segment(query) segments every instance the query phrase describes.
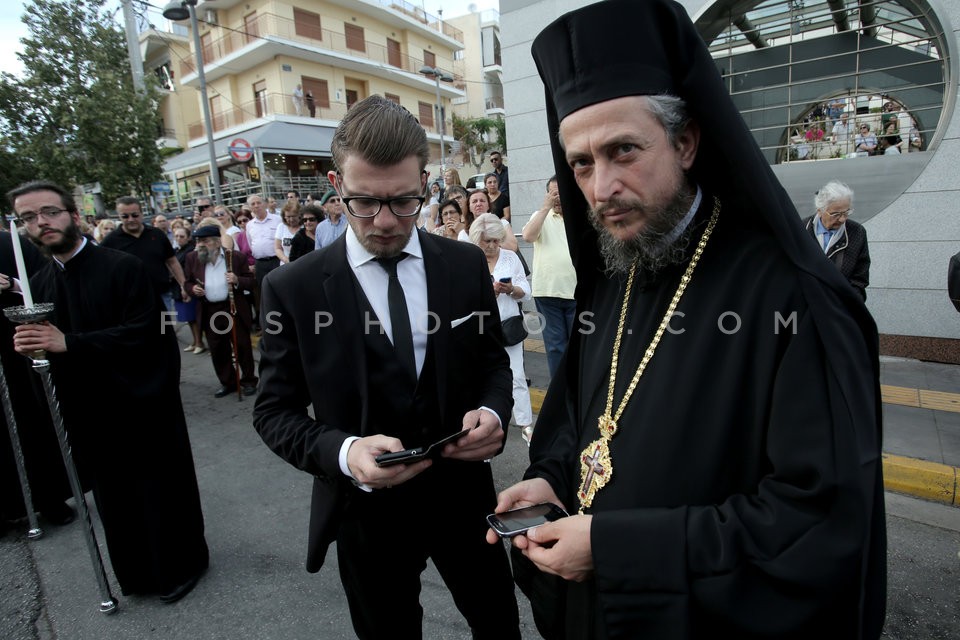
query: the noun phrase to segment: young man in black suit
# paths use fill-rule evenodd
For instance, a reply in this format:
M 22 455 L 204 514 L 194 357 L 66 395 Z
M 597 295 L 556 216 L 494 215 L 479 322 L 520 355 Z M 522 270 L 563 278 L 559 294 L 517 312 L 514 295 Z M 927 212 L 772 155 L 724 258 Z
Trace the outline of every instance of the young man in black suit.
M 484 545 L 485 517 L 496 504 L 489 459 L 502 450 L 511 408 L 511 376 L 507 357 L 499 341 L 499 318 L 485 259 L 476 247 L 416 231 L 415 222 L 424 200 L 429 152 L 424 130 L 406 109 L 375 95 L 353 106 L 334 134 L 332 148 L 336 169 L 327 175 L 344 202 L 350 229 L 332 244 L 274 272 L 264 280 L 262 292 L 261 391 L 254 410 L 254 425 L 269 447 L 288 462 L 314 476 L 307 571 L 319 571 L 330 542 L 336 541 L 340 572 L 356 633 L 362 638 L 417 637 L 421 636 L 420 575 L 431 557 L 476 638 L 519 638 L 518 612 L 504 547 Z M 405 465 L 377 467 L 375 456 L 433 442 L 466 428 L 470 433 L 443 448 L 441 457 Z

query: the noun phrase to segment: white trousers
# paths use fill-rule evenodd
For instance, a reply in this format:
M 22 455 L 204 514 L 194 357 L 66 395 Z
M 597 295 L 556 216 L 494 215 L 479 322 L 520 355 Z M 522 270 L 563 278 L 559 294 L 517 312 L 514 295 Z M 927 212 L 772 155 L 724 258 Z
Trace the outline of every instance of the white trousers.
M 532 413 L 530 395 L 526 380 L 523 362 L 523 342 L 505 348 L 509 358 L 513 378 L 512 393 L 514 402 L 513 413 L 514 422 L 521 427 L 529 426 L 532 422 Z

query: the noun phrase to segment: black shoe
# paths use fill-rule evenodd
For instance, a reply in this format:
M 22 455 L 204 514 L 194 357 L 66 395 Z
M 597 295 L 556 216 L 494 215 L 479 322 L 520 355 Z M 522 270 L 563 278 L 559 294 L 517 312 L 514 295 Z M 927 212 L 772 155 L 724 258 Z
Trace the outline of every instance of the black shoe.
M 40 510 L 40 514 L 48 523 L 58 526 L 62 526 L 74 521 L 76 517 L 76 513 L 72 507 L 63 502 L 59 502 L 45 507 Z
M 233 393 L 236 389 L 228 387 L 220 387 L 214 394 L 215 398 L 222 398 Z
M 250 396 L 256 394 L 259 388 L 255 385 L 245 385 L 240 388 L 242 388 L 243 395 Z
M 159 600 L 166 604 L 171 604 L 180 600 L 188 594 L 198 583 L 205 570 L 206 569 L 202 569 L 191 577 L 186 581 L 169 592 L 159 595 Z

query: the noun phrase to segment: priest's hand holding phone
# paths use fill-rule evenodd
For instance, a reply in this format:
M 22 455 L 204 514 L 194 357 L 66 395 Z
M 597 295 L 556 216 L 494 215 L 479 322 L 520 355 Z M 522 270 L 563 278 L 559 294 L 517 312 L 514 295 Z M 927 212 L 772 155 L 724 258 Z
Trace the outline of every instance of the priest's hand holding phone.
M 591 515 L 574 515 L 551 522 L 547 522 L 511 538 L 512 544 L 521 550 L 542 571 L 560 576 L 567 580 L 583 581 L 593 573 L 593 563 L 590 537 Z M 511 510 L 543 503 L 562 504 L 549 483 L 543 478 L 533 478 L 513 485 L 499 494 L 495 512 L 499 514 Z M 486 536 L 487 542 L 493 544 L 499 542 L 501 538 L 495 530 L 489 529 Z

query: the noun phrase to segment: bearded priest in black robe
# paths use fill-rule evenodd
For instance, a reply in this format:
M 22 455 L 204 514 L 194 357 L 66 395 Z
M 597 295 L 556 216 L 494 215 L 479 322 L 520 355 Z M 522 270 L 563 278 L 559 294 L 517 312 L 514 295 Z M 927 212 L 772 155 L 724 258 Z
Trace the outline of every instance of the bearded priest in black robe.
M 528 581 L 518 580 L 532 598 L 539 628 L 549 638 L 877 638 L 885 612 L 885 544 L 877 329 L 860 296 L 806 238 L 798 214 L 771 171 L 727 93 L 705 46 L 681 5 L 665 0 L 610 0 L 569 13 L 547 27 L 534 41 L 533 54 L 546 89 L 547 116 L 569 243 L 578 272 L 577 321 L 564 362 L 550 385 L 533 437 L 527 479 L 500 494 L 497 511 L 543 502 L 561 503 L 572 515 L 514 538 L 518 571 L 529 569 Z
M 82 483 L 91 486 L 104 529 L 111 564 L 123 594 L 156 594 L 165 602 L 175 602 L 191 590 L 209 564 L 196 476 L 179 390 L 179 349 L 172 327 L 164 322 L 161 298 L 152 285 L 141 261 L 134 256 L 90 244 L 78 231 L 79 214 L 72 196 L 57 185 L 34 181 L 13 189 L 7 196 L 31 239 L 54 258 L 29 279 L 36 302 L 54 302 L 54 314 L 48 323 L 17 326 L 14 338 L 15 349 L 22 354 L 45 348 Z M 104 403 L 91 402 L 97 391 L 107 391 L 109 400 Z

